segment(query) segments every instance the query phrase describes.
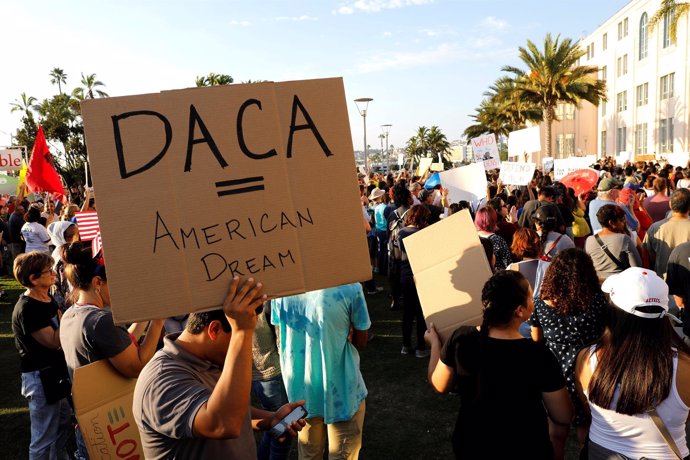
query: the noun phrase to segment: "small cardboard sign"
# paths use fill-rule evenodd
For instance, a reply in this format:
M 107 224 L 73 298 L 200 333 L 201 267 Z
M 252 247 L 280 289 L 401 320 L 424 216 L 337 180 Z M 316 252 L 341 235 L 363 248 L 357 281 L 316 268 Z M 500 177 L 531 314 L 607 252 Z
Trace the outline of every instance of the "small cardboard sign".
M 420 158 L 420 160 L 416 173 L 416 175 L 421 177 L 425 175 L 426 173 L 430 168 L 433 161 L 433 158 L 423 157 L 425 158 Z
M 487 183 L 485 170 L 483 164 L 479 163 L 474 163 L 445 171 L 439 173 L 439 177 L 443 187 L 449 190 L 448 197 L 451 203 L 456 203 L 462 200 L 470 202 L 478 200 L 486 196 L 486 191 Z
M 73 399 L 77 418 L 89 455 L 91 459 L 144 459 L 139 432 L 132 413 L 133 393 L 137 379 L 128 379 L 114 369 L 106 359 L 74 370 Z
M 536 152 L 541 151 L 541 145 L 540 130 L 538 126 L 527 128 L 521 130 L 517 130 L 509 133 L 508 146 L 508 156 L 513 157 L 524 158 L 525 153 L 529 154 Z
M 571 173 L 583 169 L 588 169 L 592 163 L 596 162 L 594 156 L 586 156 L 582 157 L 573 157 L 562 159 L 554 159 L 554 180 L 558 181 L 562 178 Z
M 667 159 L 668 163 L 675 167 L 680 167 L 684 168 L 687 167 L 690 156 L 687 152 L 683 153 L 672 153 L 666 154 Z
M 403 166 L 405 162 L 405 155 L 401 153 L 399 155 L 398 153 L 397 162 L 398 166 Z
M 529 184 L 533 177 L 536 166 L 535 163 L 507 162 L 502 162 L 499 178 L 503 184 L 510 185 L 525 185 Z
M 361 213 L 350 128 L 342 78 L 274 83 L 270 82 L 179 90 L 135 96 L 94 99 L 81 102 L 94 189 L 98 190 L 98 208 L 114 318 L 119 324 L 217 308 L 223 303 L 232 276 L 253 277 L 263 282 L 266 295 L 279 297 L 369 279 L 371 271 Z
M 499 156 L 495 134 L 491 133 L 474 138 L 471 141 L 472 150 L 475 162 L 479 163 L 479 162 L 483 163 L 485 170 L 497 169 L 501 167 L 501 162 Z
M 543 157 L 542 160 L 542 168 L 544 173 L 547 174 L 551 172 L 553 170 L 554 166 L 554 161 L 553 157 Z
M 492 272 L 468 210 L 463 210 L 404 239 L 405 248 L 414 274 L 416 287 L 427 324 L 433 322 L 444 343 L 460 325 L 480 325 L 482 316 L 481 292 L 484 284 L 491 277 Z M 441 246 L 444 250 L 430 250 Z
M 437 172 L 443 171 L 444 169 L 444 164 L 441 162 L 435 162 L 437 163 L 432 163 L 430 166 L 430 171 Z
M 7 171 L 11 171 L 20 170 L 22 165 L 22 149 L 0 149 L 0 170 Z

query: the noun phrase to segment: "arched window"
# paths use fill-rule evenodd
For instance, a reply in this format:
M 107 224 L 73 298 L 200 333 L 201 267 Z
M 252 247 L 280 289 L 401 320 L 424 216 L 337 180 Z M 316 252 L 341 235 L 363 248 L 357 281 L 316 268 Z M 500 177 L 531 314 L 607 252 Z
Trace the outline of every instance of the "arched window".
M 647 57 L 648 53 L 648 16 L 646 12 L 642 14 L 639 25 L 639 48 L 638 59 L 641 60 Z

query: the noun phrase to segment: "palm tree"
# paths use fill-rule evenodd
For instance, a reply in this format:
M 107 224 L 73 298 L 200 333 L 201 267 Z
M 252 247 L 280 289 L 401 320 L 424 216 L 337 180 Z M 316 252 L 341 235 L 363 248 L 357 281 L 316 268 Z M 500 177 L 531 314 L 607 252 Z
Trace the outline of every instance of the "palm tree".
M 217 74 L 212 72 L 205 76 L 196 76 L 195 83 L 197 87 L 217 86 L 226 85 L 233 83 L 234 79 L 230 75 L 224 74 Z
M 11 107 L 10 112 L 13 113 L 16 111 L 24 112 L 27 118 L 32 119 L 33 117 L 32 110 L 36 110 L 38 108 L 36 104 L 37 100 L 34 96 L 27 96 L 24 92 L 20 94 L 20 99 L 15 99 L 15 101 L 9 104 Z
M 659 8 L 650 19 L 648 26 L 650 32 L 663 20 L 668 17 L 669 36 L 672 42 L 676 44 L 677 34 L 677 28 L 679 20 L 683 15 L 687 15 L 690 11 L 690 3 L 686 2 L 679 2 L 675 0 L 662 0 Z
M 66 83 L 67 74 L 64 71 L 64 70 L 56 67 L 52 69 L 49 75 L 51 76 L 51 84 L 58 84 L 59 94 L 62 94 L 61 85 Z
M 450 161 L 450 145 L 445 134 L 436 126 L 432 126 L 427 133 L 427 139 L 426 139 L 428 148 L 432 155 L 438 157 L 439 162 L 443 162 L 444 158 Z
M 101 97 L 108 97 L 108 94 L 99 88 L 105 86 L 103 82 L 96 80 L 96 74 L 90 74 L 85 76 L 82 72 L 81 77 L 81 86 L 74 89 L 72 93 L 72 96 L 79 100 L 90 99 L 95 99 L 94 93 Z
M 547 33 L 542 51 L 532 42 L 528 40 L 526 49 L 519 47 L 519 57 L 527 66 L 527 70 L 506 65 L 502 70 L 513 74 L 513 81 L 516 98 L 523 102 L 540 108 L 546 123 L 545 130 L 546 155 L 551 156 L 552 123 L 556 118 L 555 110 L 559 102 L 570 103 L 578 106 L 583 99 L 598 107 L 600 101 L 607 99 L 605 82 L 597 78 L 598 66 L 578 66 L 578 61 L 585 53 L 578 45 L 568 38 L 561 40 L 559 35 L 555 39 Z

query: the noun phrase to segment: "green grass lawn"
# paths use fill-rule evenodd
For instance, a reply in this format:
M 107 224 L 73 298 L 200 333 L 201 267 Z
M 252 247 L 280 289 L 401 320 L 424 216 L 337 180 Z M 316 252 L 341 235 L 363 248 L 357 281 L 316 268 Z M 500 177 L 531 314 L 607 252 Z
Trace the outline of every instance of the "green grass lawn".
M 389 311 L 390 300 L 386 292 L 367 297 L 375 337 L 361 354 L 361 367 L 369 392 L 367 403 L 363 445 L 361 459 L 443 459 L 452 458 L 450 437 L 460 401 L 456 395 L 436 395 L 427 383 L 426 374 L 428 359 L 419 359 L 411 355 L 400 355 L 402 311 Z M 14 347 L 11 325 L 12 308 L 23 289 L 16 282 L 0 278 L 0 284 L 10 296 L 0 302 L 0 381 L 2 385 L 0 398 L 0 459 L 24 459 L 28 457 L 29 432 L 28 406 L 20 393 L 20 381 L 19 358 Z M 385 279 L 377 276 L 377 283 L 387 287 Z M 577 458 L 571 442 L 569 458 Z

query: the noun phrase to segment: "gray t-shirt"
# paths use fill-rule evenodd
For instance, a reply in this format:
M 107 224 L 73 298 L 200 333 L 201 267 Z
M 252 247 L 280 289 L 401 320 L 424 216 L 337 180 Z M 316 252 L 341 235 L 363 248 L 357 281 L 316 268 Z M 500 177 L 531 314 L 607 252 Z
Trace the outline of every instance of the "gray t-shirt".
M 60 340 L 71 377 L 75 369 L 101 360 L 111 358 L 119 354 L 132 344 L 132 340 L 127 330 L 114 324 L 111 312 L 92 305 L 79 305 L 75 304 L 66 311 L 62 317 L 60 328 Z
M 235 439 L 213 440 L 195 437 L 193 433 L 193 421 L 198 411 L 208 400 L 221 375 L 221 367 L 197 357 L 176 344 L 179 333 L 165 336 L 163 349 L 159 350 L 141 372 L 136 384 L 133 400 L 133 414 L 141 436 L 142 446 L 146 459 L 226 459 L 253 460 L 257 458 L 256 446 L 251 425 L 251 410 L 247 399 L 248 410 L 239 437 Z
M 614 257 L 624 264 L 626 259 L 631 267 L 641 267 L 642 265 L 640 256 L 634 244 L 629 236 L 624 234 L 610 234 L 604 235 L 599 232 L 599 236 L 604 244 Z M 599 278 L 603 280 L 614 274 L 622 272 L 621 268 L 616 265 L 597 242 L 594 236 L 589 236 L 585 243 L 585 251 L 592 259 Z

